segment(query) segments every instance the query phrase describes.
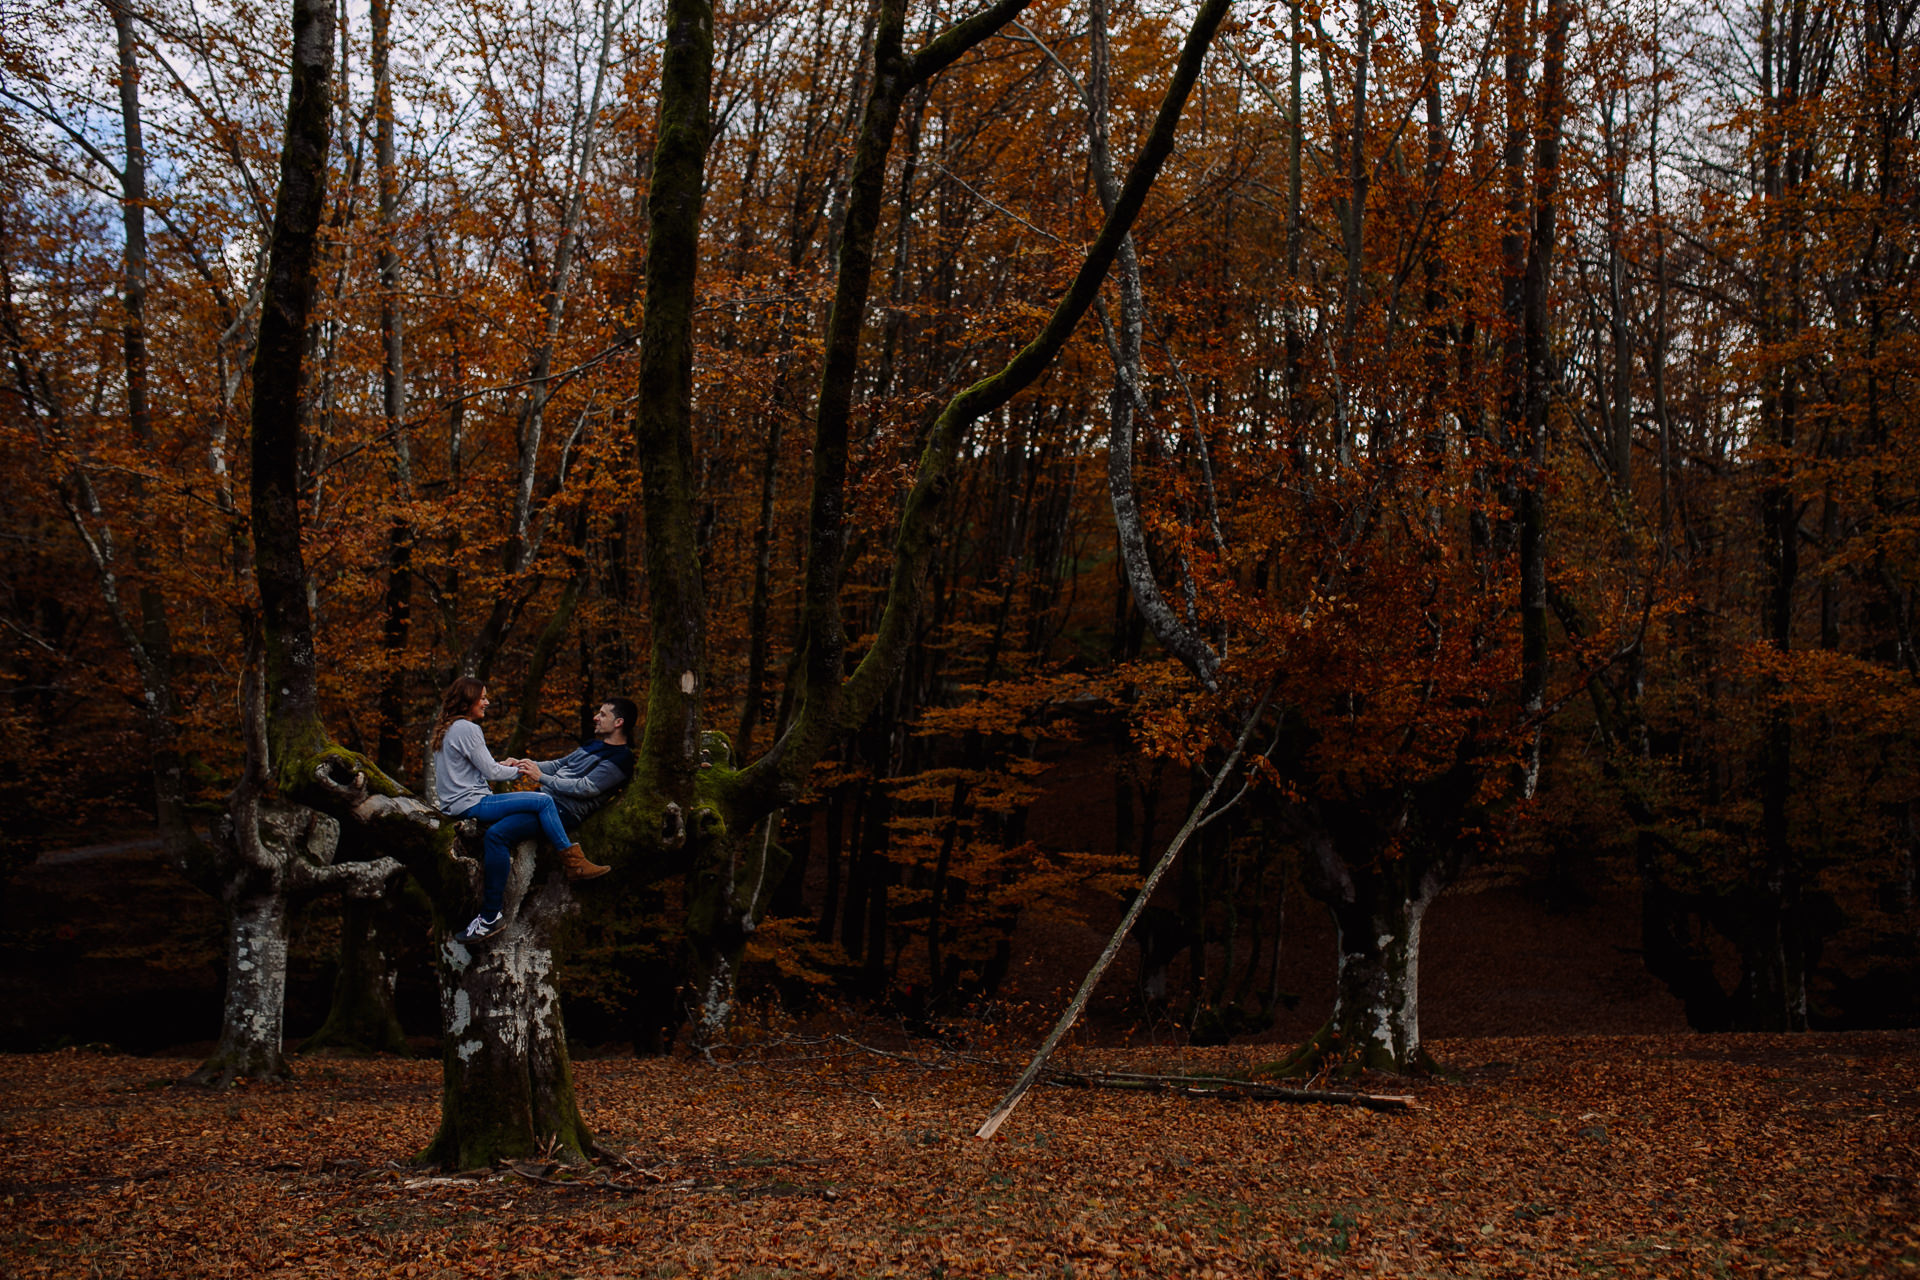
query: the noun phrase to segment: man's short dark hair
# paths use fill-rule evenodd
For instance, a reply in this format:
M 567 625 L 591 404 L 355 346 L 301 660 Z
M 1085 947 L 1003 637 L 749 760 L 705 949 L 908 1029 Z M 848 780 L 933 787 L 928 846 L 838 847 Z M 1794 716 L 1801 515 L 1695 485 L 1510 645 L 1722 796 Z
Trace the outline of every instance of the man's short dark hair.
M 615 716 L 620 722 L 619 729 L 630 736 L 635 727 L 638 714 L 638 708 L 635 702 L 625 697 L 615 696 L 603 699 L 603 703 L 611 708 Z

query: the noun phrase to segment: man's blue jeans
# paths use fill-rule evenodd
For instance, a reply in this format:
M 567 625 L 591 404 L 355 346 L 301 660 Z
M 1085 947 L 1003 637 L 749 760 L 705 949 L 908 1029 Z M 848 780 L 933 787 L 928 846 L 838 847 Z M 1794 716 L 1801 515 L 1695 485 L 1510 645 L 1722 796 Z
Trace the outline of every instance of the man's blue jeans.
M 552 797 L 544 792 L 510 792 L 486 796 L 459 816 L 490 823 L 484 835 L 485 888 L 483 910 L 489 917 L 502 911 L 505 885 L 514 846 L 542 832 L 556 851 L 563 851 L 573 843 L 560 818 Z

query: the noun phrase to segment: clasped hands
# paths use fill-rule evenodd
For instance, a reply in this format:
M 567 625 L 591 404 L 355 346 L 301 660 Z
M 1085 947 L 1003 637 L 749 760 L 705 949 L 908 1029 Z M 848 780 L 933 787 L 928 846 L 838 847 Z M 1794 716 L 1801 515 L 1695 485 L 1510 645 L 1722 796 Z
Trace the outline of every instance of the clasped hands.
M 518 770 L 526 780 L 537 784 L 543 776 L 536 762 L 529 759 L 517 758 L 500 759 L 499 763 Z

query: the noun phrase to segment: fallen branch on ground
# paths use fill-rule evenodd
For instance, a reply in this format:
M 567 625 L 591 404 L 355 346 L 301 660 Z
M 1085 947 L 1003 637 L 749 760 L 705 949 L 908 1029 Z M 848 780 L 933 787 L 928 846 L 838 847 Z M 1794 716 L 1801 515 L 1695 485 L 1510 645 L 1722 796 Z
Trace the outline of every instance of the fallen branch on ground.
M 1181 1096 L 1348 1105 L 1383 1111 L 1405 1111 L 1415 1106 L 1412 1095 L 1379 1095 L 1275 1086 L 1255 1081 L 1221 1077 L 1179 1076 L 1113 1072 L 1080 1072 L 1055 1070 L 1048 1075 L 1050 1082 L 1073 1087 L 1127 1089 L 1157 1092 L 1172 1092 Z

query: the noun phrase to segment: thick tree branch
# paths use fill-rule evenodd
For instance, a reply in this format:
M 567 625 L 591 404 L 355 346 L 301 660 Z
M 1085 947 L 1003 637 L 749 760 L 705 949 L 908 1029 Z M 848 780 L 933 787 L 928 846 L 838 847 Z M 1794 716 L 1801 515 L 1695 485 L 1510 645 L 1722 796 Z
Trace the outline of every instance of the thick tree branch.
M 710 104 L 713 52 L 713 15 L 710 0 L 669 0 L 661 76 L 659 119 L 648 200 L 649 232 L 645 268 L 645 305 L 633 431 L 642 478 L 645 549 L 652 628 L 648 699 L 638 772 L 681 799 L 689 795 L 698 760 L 706 624 L 702 572 L 695 540 L 694 481 L 691 443 L 693 323 L 705 160 L 711 129 Z
M 256 575 L 262 604 L 265 671 L 273 765 L 293 769 L 327 740 L 318 718 L 313 630 L 308 603 L 298 495 L 302 374 L 315 281 L 314 260 L 327 183 L 327 154 L 331 139 L 334 8 L 327 0 L 294 0 L 291 86 L 279 185 L 274 210 L 267 286 L 262 306 L 253 376 L 251 506 Z
M 1171 149 L 1179 121 L 1211 41 L 1231 0 L 1209 0 L 1197 14 L 1152 130 L 1100 232 L 1067 293 L 1061 298 L 1043 331 L 999 372 L 959 392 L 936 420 L 901 521 L 891 587 L 875 643 L 848 681 L 840 721 L 842 728 L 863 722 L 904 658 L 913 618 L 917 616 L 926 568 L 959 445 L 973 422 L 997 409 L 1034 382 L 1054 360 L 1097 295 Z

